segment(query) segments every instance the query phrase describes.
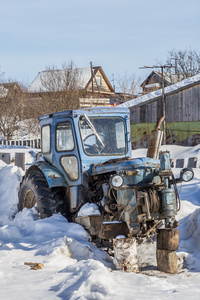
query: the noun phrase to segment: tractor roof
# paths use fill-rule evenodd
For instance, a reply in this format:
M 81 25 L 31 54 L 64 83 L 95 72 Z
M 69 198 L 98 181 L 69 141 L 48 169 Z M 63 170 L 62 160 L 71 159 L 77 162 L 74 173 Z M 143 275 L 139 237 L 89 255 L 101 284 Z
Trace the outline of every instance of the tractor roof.
M 96 108 L 87 108 L 72 110 L 58 112 L 50 114 L 47 114 L 39 117 L 39 121 L 50 118 L 67 116 L 69 115 L 73 116 L 78 115 L 85 115 L 83 114 L 89 115 L 93 115 L 98 114 L 96 115 L 109 114 L 113 114 L 111 115 L 120 114 L 129 114 L 129 110 L 128 108 L 120 107 L 98 107 Z

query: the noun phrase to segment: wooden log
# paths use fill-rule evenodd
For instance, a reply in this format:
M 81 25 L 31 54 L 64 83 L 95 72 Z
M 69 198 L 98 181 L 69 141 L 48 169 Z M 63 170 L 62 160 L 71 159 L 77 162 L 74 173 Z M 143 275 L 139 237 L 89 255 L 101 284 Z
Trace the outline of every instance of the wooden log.
M 173 274 L 177 274 L 178 272 L 177 262 L 177 258 L 175 250 L 179 249 L 178 248 L 179 242 L 179 230 L 177 229 L 171 228 L 173 229 L 160 229 L 158 230 L 157 241 L 157 251 L 156 249 L 157 266 L 159 271 L 165 272 Z
M 168 250 L 173 251 L 178 250 L 179 242 L 179 230 L 177 229 L 171 228 L 173 229 L 160 229 L 158 230 L 157 241 L 157 250 Z
M 165 250 L 156 250 L 157 266 L 159 271 L 173 274 L 177 274 L 178 273 L 177 260 L 176 252 L 175 251 Z

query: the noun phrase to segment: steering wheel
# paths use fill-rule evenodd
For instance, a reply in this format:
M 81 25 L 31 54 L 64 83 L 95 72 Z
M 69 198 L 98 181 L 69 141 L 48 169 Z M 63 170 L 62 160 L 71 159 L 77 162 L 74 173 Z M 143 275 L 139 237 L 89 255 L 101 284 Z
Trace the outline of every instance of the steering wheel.
M 89 149 L 94 149 L 94 153 L 101 153 L 104 148 L 102 144 L 101 144 L 97 138 L 95 133 L 92 133 L 90 134 L 83 139 L 84 146 L 91 148 Z M 97 143 L 92 145 L 90 144 L 85 143 L 85 141 L 88 141 L 86 140 L 92 136 L 95 136 L 97 141 Z M 101 137 L 99 138 L 103 137 L 104 139 L 105 135 L 101 133 L 97 134 Z M 99 148 L 102 147 L 102 149 Z

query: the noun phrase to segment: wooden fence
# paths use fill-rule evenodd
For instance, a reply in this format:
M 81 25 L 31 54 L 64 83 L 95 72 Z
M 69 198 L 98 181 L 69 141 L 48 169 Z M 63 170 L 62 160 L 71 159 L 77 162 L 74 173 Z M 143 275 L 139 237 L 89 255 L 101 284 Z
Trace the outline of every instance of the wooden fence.
M 33 139 L 13 140 L 0 140 L 0 145 L 17 146 L 24 146 L 37 149 L 40 149 L 41 145 L 40 142 L 40 138 L 35 138 Z
M 196 157 L 191 157 L 187 159 L 171 159 L 171 168 L 200 168 L 200 160 Z M 22 168 L 24 171 L 25 169 L 25 153 L 15 153 L 15 165 Z M 6 164 L 10 164 L 11 162 L 11 154 L 9 153 L 0 153 L 0 160 L 4 161 Z M 42 155 L 41 151 L 36 154 L 36 161 L 40 159 Z

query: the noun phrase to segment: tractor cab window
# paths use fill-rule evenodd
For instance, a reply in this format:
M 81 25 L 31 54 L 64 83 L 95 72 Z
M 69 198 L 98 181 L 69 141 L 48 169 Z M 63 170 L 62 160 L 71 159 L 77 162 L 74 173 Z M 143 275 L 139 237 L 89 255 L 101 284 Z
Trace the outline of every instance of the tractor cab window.
M 42 143 L 42 153 L 45 154 L 49 154 L 50 152 L 50 125 L 46 125 L 44 126 L 43 126 L 41 131 Z
M 57 151 L 69 151 L 74 149 L 74 141 L 73 136 L 72 127 L 70 122 L 65 122 L 57 124 L 56 131 L 56 147 Z
M 83 148 L 86 154 L 95 156 L 98 155 L 111 155 L 109 156 L 118 155 L 123 155 L 126 153 L 125 132 L 125 123 L 123 119 L 119 117 L 89 117 L 85 115 L 80 117 L 79 124 L 80 131 L 82 140 Z

